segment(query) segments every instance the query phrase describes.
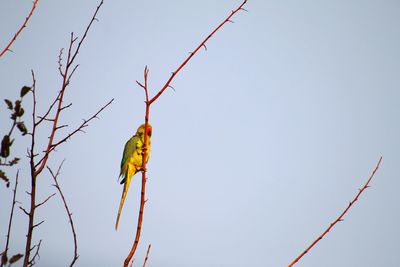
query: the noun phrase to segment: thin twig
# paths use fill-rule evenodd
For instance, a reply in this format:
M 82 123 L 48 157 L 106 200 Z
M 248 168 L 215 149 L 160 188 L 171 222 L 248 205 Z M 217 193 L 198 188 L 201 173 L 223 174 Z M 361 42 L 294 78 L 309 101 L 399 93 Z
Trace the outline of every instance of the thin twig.
M 25 210 L 27 209 L 25 209 L 21 206 L 18 207 L 28 216 L 29 216 L 29 213 Z
M 19 176 L 19 171 L 18 169 L 16 176 L 15 185 L 13 193 L 13 200 L 11 210 L 8 227 L 6 243 L 4 252 L 3 252 L 1 260 L 1 264 L 0 266 L 3 267 L 6 263 L 7 255 L 11 233 L 11 228 L 14 211 L 15 206 L 16 202 L 17 189 Z
M 37 128 L 36 121 L 36 104 L 37 106 L 36 97 L 36 82 L 35 75 L 33 70 L 31 70 L 32 78 L 33 81 L 32 90 L 33 99 L 32 97 L 33 104 L 32 111 L 32 124 L 31 143 L 29 156 L 30 172 L 31 192 L 29 193 L 30 197 L 30 210 L 28 213 L 24 208 L 20 207 L 21 211 L 22 209 L 28 217 L 28 229 L 25 250 L 24 258 L 23 267 L 28 267 L 30 264 L 30 258 L 33 230 L 34 219 L 36 206 L 35 202 L 36 200 L 36 180 L 37 176 L 35 170 L 35 148 L 36 126 Z
M 101 0 L 100 4 L 97 7 L 86 29 L 83 36 L 78 44 L 77 48 L 76 49 L 74 54 L 69 62 L 67 62 L 68 67 L 72 64 L 75 58 L 79 52 L 81 46 L 86 37 L 88 32 L 91 27 L 91 26 L 94 21 L 98 21 L 98 18 L 97 20 L 96 16 L 99 10 L 103 4 L 103 2 L 105 1 Z
M 69 218 L 69 221 L 70 223 L 73 236 L 74 244 L 74 256 L 72 261 L 70 265 L 70 267 L 72 267 L 75 263 L 79 256 L 77 253 L 77 239 L 73 221 L 72 218 L 72 214 L 69 209 L 67 204 L 66 201 L 64 194 L 63 194 L 58 182 L 57 178 L 60 172 L 62 166 L 65 160 L 63 160 L 58 169 L 55 175 L 52 170 L 47 166 L 47 168 L 51 175 L 55 183 L 55 185 L 54 185 L 57 189 L 61 197 L 66 211 Z
M 35 260 L 37 256 L 39 260 L 40 258 L 39 252 L 42 240 L 40 240 L 38 244 L 33 246 L 30 251 L 34 249 L 36 246 L 36 249 L 35 254 L 34 254 L 32 259 L 28 262 L 28 266 L 32 266 L 36 263 Z
M 106 108 L 114 101 L 114 98 L 113 98 L 99 110 L 93 115 L 88 119 L 86 119 L 82 122 L 80 126 L 59 141 L 54 143 L 51 148 L 50 151 L 50 152 L 54 150 L 56 147 L 65 142 L 75 134 L 80 131 L 82 131 L 83 128 L 87 127 L 89 122 L 95 118 L 97 118 L 98 113 L 99 114 Z
M 34 11 L 38 2 L 38 0 L 35 0 L 33 3 L 32 7 L 29 14 L 28 15 L 25 19 L 24 23 L 22 25 L 11 40 L 8 44 L 0 53 L 0 57 L 8 51 L 10 51 L 9 50 L 11 46 L 17 38 L 18 36 L 26 26 Z
M 148 258 L 151 247 L 151 244 L 149 244 L 146 254 L 145 259 L 143 265 L 143 267 L 145 267 L 147 263 Z
M 174 78 L 179 72 L 202 47 L 203 47 L 207 50 L 206 46 L 205 45 L 208 40 L 222 27 L 238 12 L 240 11 L 244 11 L 243 6 L 246 4 L 247 0 L 246 0 L 242 2 L 242 3 L 239 7 L 231 12 L 224 21 L 219 24 L 204 40 L 200 43 L 194 51 L 189 54 L 189 55 L 177 69 L 173 72 L 172 73 L 170 77 L 158 93 L 150 100 L 150 104 L 152 104 L 170 85 L 170 84 Z
M 294 265 L 316 244 L 339 222 L 342 221 L 344 216 L 352 206 L 358 199 L 360 195 L 364 192 L 364 190 L 368 188 L 370 182 L 374 176 L 379 167 L 380 164 L 382 160 L 381 156 L 376 166 L 368 179 L 362 188 L 361 188 L 353 199 L 340 215 L 338 216 L 336 220 L 331 223 L 326 230 L 315 239 L 301 254 L 288 265 L 288 267 L 290 267 Z
M 44 204 L 53 197 L 56 193 L 53 193 L 53 194 L 49 196 L 43 201 L 36 205 L 36 209 L 37 208 L 43 205 Z

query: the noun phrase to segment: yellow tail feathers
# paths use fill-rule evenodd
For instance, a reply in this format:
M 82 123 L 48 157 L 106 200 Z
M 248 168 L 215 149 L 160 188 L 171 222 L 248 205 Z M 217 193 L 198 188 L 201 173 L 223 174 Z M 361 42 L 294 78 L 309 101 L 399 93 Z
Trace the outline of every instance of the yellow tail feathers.
M 126 176 L 126 180 L 124 184 L 124 185 L 120 202 L 120 204 L 117 217 L 115 226 L 115 230 L 117 230 L 120 217 L 122 210 L 122 208 L 124 204 L 125 198 L 126 198 L 129 187 L 131 181 L 132 175 L 127 177 Z

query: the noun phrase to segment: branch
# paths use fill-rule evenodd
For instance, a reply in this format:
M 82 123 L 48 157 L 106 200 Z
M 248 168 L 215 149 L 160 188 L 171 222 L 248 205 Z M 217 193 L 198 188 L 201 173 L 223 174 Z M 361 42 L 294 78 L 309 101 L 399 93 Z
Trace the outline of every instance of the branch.
M 21 206 L 18 207 L 28 216 L 29 216 L 29 213 L 25 210 L 27 209 L 25 209 Z
M 8 51 L 11 46 L 17 38 L 18 36 L 26 26 L 34 11 L 38 2 L 38 0 L 35 0 L 33 3 L 31 10 L 27 17 L 26 17 L 24 22 L 17 32 L 8 44 L 0 53 L 0 57 Z
M 31 175 L 30 179 L 31 185 L 31 192 L 29 193 L 30 197 L 30 211 L 28 212 L 22 207 L 20 205 L 20 209 L 29 217 L 27 239 L 25 248 L 24 261 L 23 266 L 26 267 L 30 264 L 30 258 L 31 246 L 33 231 L 34 214 L 36 205 L 35 206 L 36 188 L 36 182 L 35 167 L 34 163 L 35 155 L 34 151 L 35 149 L 36 124 L 36 104 L 37 106 L 36 97 L 36 84 L 35 75 L 33 70 L 31 70 L 32 78 L 33 82 L 32 89 L 32 95 L 33 95 L 32 99 L 33 103 L 32 112 L 32 124 L 31 143 L 29 155 L 30 169 Z
M 61 197 L 66 211 L 69 218 L 69 221 L 70 223 L 73 236 L 74 244 L 74 256 L 72 261 L 70 265 L 70 267 L 72 267 L 75 263 L 79 256 L 77 253 L 77 241 L 76 234 L 72 218 L 72 214 L 69 209 L 65 199 L 64 195 L 61 190 L 61 189 L 57 180 L 57 178 L 60 172 L 62 166 L 65 160 L 60 164 L 60 165 L 55 175 L 52 170 L 47 166 L 47 168 L 53 178 L 54 182 L 55 180 L 55 185 L 54 185 L 57 189 Z
M 40 117 L 38 122 L 36 122 L 36 90 L 34 85 L 32 89 L 33 93 L 33 100 L 32 123 L 33 127 L 31 135 L 31 145 L 29 155 L 30 162 L 31 180 L 30 205 L 28 228 L 27 239 L 25 249 L 24 267 L 31 266 L 34 262 L 35 257 L 38 256 L 38 250 L 31 261 L 30 258 L 33 230 L 38 224 L 34 225 L 35 211 L 36 207 L 35 203 L 36 199 L 36 188 L 37 176 L 42 172 L 46 165 L 51 152 L 54 151 L 55 147 L 64 142 L 76 132 L 72 133 L 55 145 L 54 140 L 57 129 L 65 126 L 59 126 L 58 122 L 61 112 L 68 106 L 63 106 L 63 99 L 72 74 L 74 73 L 77 67 L 73 68 L 70 75 L 70 68 L 73 63 L 86 36 L 92 24 L 99 9 L 103 3 L 103 0 L 101 0 L 89 24 L 86 28 L 84 35 L 80 41 L 78 47 L 73 51 L 73 45 L 77 38 L 74 38 L 74 34 L 72 32 L 71 34 L 68 52 L 64 71 L 62 71 L 62 66 L 61 59 L 62 51 L 59 55 L 59 71 L 62 77 L 62 82 L 60 90 L 56 98 L 47 111 L 44 116 Z M 35 149 L 36 127 L 44 120 L 53 122 L 52 123 L 49 139 L 43 156 L 37 163 L 35 160 Z M 92 119 L 108 105 L 108 104 L 104 107 L 90 119 L 85 121 L 76 131 L 80 131 Z M 47 118 L 53 107 L 56 108 L 54 118 Z M 35 78 L 32 70 L 32 75 L 35 85 Z M 111 100 L 109 104 L 113 101 Z
M 144 141 L 142 149 L 142 178 L 141 193 L 140 206 L 136 231 L 135 240 L 129 253 L 124 262 L 124 267 L 128 266 L 137 248 L 140 238 L 141 231 L 143 219 L 144 210 L 145 202 L 146 202 L 145 198 L 146 180 L 147 180 L 146 175 L 146 167 L 147 149 L 147 143 L 148 134 L 147 136 L 148 128 L 148 121 L 150 106 L 148 95 L 148 73 L 149 71 L 146 65 L 144 72 L 144 79 L 145 83 L 143 87 L 145 92 L 146 100 L 145 124 L 144 137 Z
M 34 254 L 32 259 L 28 262 L 28 266 L 33 266 L 35 264 L 35 260 L 37 256 L 40 260 L 40 257 L 39 252 L 42 240 L 40 240 L 38 244 L 33 246 L 31 250 L 33 250 L 36 246 L 36 250 L 35 254 Z
M 381 156 L 376 166 L 368 179 L 364 185 L 359 191 L 353 199 L 346 208 L 339 216 L 336 220 L 331 223 L 327 229 L 312 242 L 310 246 L 305 249 L 299 256 L 288 265 L 288 267 L 290 267 L 296 264 L 307 252 L 325 236 L 338 222 L 342 221 L 344 216 L 352 206 L 358 199 L 361 194 L 369 187 L 369 184 L 378 169 L 380 164 L 382 160 Z
M 98 111 L 88 119 L 85 119 L 79 127 L 78 127 L 73 131 L 56 143 L 52 144 L 51 148 L 50 148 L 49 152 L 53 151 L 56 147 L 65 142 L 70 138 L 77 133 L 77 132 L 82 131 L 83 128 L 87 127 L 89 122 L 95 118 L 97 118 L 97 115 L 100 113 L 115 100 L 113 99 L 112 99 L 106 104 Z M 63 125 L 56 128 L 57 129 L 59 129 L 66 126 Z
M 81 45 L 85 39 L 89 30 L 91 27 L 92 23 L 96 20 L 97 20 L 96 16 L 100 8 L 103 4 L 103 0 L 101 0 L 100 4 L 97 7 L 85 31 L 83 36 L 78 44 L 78 45 L 74 53 L 74 54 L 69 62 L 67 62 L 67 68 L 72 64 L 75 58 L 79 52 Z
M 37 175 L 42 172 L 42 171 L 46 165 L 49 155 L 53 151 L 55 147 L 53 143 L 55 134 L 57 127 L 59 116 L 63 109 L 62 105 L 64 94 L 66 89 L 69 84 L 71 76 L 73 75 L 77 67 L 76 65 L 72 70 L 70 75 L 69 72 L 70 68 L 79 52 L 81 46 L 86 37 L 88 32 L 91 27 L 92 23 L 96 20 L 96 16 L 100 8 L 103 4 L 103 0 L 101 0 L 94 13 L 84 33 L 84 34 L 75 50 L 76 51 L 72 51 L 73 45 L 77 38 L 74 38 L 74 32 L 71 33 L 70 41 L 66 63 L 65 69 L 62 73 L 61 68 L 61 51 L 59 57 L 59 71 L 62 76 L 63 80 L 59 95 L 56 99 L 57 105 L 57 110 L 54 119 L 52 129 L 46 149 L 43 158 L 35 166 L 35 175 Z
M 37 121 L 35 125 L 37 126 L 38 125 L 44 120 L 53 122 L 55 120 L 53 119 L 48 119 L 47 117 L 51 111 L 54 106 L 57 102 L 60 96 L 61 92 L 60 90 L 57 96 L 49 107 L 45 114 L 42 116 L 38 116 L 39 120 L 40 121 Z
M 38 208 L 42 205 L 44 204 L 53 197 L 56 193 L 51 194 L 53 195 L 48 196 L 45 200 L 40 203 L 36 205 L 36 208 Z
M 145 102 L 146 106 L 145 115 L 145 133 L 148 131 L 150 107 L 152 103 L 154 103 L 168 87 L 172 87 L 170 84 L 171 82 L 177 74 L 202 47 L 206 47 L 205 43 L 226 23 L 238 12 L 244 8 L 242 7 L 246 4 L 247 0 L 244 0 L 240 6 L 229 14 L 201 43 L 198 46 L 181 64 L 173 73 L 161 89 L 153 98 L 149 99 L 148 90 L 148 76 L 149 70 L 146 65 L 144 72 L 144 85 L 137 81 L 137 84 L 144 89 L 145 93 L 146 100 Z M 144 144 L 142 148 L 142 176 L 141 195 L 139 212 L 135 240 L 129 253 L 127 257 L 124 262 L 124 266 L 127 267 L 135 252 L 137 248 L 140 238 L 141 231 L 143 219 L 144 208 L 146 200 L 145 197 L 146 179 L 146 167 L 147 149 L 148 149 L 146 145 L 148 136 L 144 134 Z
M 173 71 L 170 77 L 158 93 L 150 100 L 150 104 L 151 104 L 169 87 L 171 82 L 174 78 L 179 72 L 202 47 L 206 48 L 207 49 L 205 44 L 216 32 L 228 22 L 232 20 L 230 20 L 237 12 L 242 11 L 247 11 L 242 7 L 246 4 L 247 0 L 246 0 L 242 2 L 242 4 L 228 15 L 226 19 L 219 24 L 205 39 L 200 43 L 194 51 L 189 54 L 189 55 L 174 72 Z
M 11 210 L 8 227 L 6 243 L 4 252 L 3 253 L 1 260 L 1 264 L 0 265 L 1 267 L 5 265 L 7 260 L 7 255 L 9 244 L 10 237 L 11 233 L 11 228 L 14 210 L 16 202 L 16 198 L 17 190 L 19 175 L 19 171 L 18 169 L 16 176 L 16 178 L 13 196 L 13 200 Z
M 149 244 L 146 254 L 145 259 L 143 265 L 143 267 L 145 267 L 148 259 L 149 251 L 150 253 L 151 244 Z

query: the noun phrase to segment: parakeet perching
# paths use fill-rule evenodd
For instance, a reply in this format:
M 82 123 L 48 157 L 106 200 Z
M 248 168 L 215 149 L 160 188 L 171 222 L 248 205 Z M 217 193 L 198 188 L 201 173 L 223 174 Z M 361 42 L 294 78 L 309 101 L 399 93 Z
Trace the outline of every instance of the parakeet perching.
M 120 216 L 122 209 L 129 187 L 132 178 L 135 174 L 141 170 L 143 162 L 142 159 L 142 149 L 144 142 L 145 124 L 141 124 L 137 130 L 136 134 L 129 139 L 125 145 L 123 156 L 121 162 L 121 166 L 120 177 L 122 177 L 121 184 L 124 184 L 120 204 L 116 221 L 115 229 L 117 230 Z M 152 125 L 148 124 L 147 132 L 146 157 L 146 163 L 149 158 L 151 144 L 150 139 L 152 132 Z

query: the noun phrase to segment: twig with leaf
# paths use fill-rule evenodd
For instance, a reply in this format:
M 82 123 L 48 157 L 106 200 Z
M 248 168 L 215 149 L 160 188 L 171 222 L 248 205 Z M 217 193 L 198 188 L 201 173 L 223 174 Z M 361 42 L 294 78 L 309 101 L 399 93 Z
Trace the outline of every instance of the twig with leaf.
M 17 164 L 21 158 L 15 157 L 11 160 L 7 160 L 11 153 L 11 148 L 14 141 L 12 137 L 13 132 L 16 127 L 24 137 L 28 132 L 24 122 L 22 118 L 25 112 L 22 106 L 23 97 L 32 89 L 27 86 L 23 86 L 20 92 L 20 98 L 13 103 L 11 100 L 7 99 L 4 100 L 8 108 L 11 112 L 10 118 L 12 122 L 11 126 L 7 134 L 4 135 L 1 142 L 0 157 L 0 166 L 6 167 L 10 167 Z M 5 182 L 7 187 L 9 187 L 10 182 L 4 170 L 0 170 L 0 178 Z

